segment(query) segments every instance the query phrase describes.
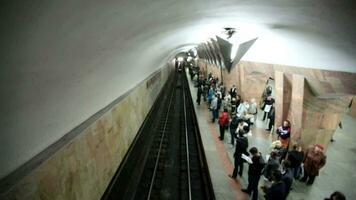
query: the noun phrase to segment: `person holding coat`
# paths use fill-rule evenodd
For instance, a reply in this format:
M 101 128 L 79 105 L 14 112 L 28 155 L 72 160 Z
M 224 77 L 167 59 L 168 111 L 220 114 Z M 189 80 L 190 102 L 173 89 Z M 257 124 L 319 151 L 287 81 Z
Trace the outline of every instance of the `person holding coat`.
M 326 156 L 323 152 L 324 148 L 322 144 L 317 144 L 311 147 L 309 147 L 306 151 L 304 161 L 304 175 L 302 179 L 300 180 L 303 182 L 307 182 L 307 185 L 312 185 L 315 179 L 315 177 L 319 175 L 319 171 L 326 163 Z
M 283 126 L 278 127 L 277 131 L 277 136 L 280 141 L 281 141 L 282 147 L 287 148 L 287 150 L 289 146 L 289 142 L 291 134 L 291 127 L 290 122 L 289 120 L 285 120 L 282 125 Z
M 238 136 L 236 139 L 236 146 L 234 156 L 234 169 L 232 174 L 228 176 L 233 179 L 235 179 L 237 176 L 238 174 L 241 178 L 242 177 L 243 171 L 243 164 L 242 154 L 249 155 L 248 151 L 247 153 L 248 143 L 248 139 L 244 136 L 246 131 L 249 131 L 247 130 L 241 130 L 238 132 Z

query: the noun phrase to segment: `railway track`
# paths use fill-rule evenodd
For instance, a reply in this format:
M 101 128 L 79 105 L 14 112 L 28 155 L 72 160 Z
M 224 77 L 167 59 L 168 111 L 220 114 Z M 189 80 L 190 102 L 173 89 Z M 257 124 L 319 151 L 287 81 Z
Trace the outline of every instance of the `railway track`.
M 146 121 L 140 129 L 141 133 L 132 146 L 131 151 L 113 179 L 102 199 L 205 199 L 214 199 L 214 196 L 203 149 L 201 143 L 199 130 L 197 124 L 189 89 L 186 77 L 184 73 L 175 73 L 170 84 L 167 85 L 165 89 L 166 93 L 161 95 L 158 101 L 161 102 L 155 104 Z M 144 142 L 140 141 L 145 138 Z

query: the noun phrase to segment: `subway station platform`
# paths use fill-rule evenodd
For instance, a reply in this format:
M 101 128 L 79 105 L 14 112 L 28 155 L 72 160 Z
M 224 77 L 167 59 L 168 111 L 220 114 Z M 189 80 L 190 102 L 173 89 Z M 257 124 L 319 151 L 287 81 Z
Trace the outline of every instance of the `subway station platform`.
M 312 200 L 323 199 L 327 197 L 333 192 L 337 190 L 342 192 L 346 195 L 347 199 L 356 199 L 356 192 L 353 187 L 356 176 L 353 169 L 356 163 L 356 150 L 353 145 L 356 141 L 356 119 L 346 114 L 342 119 L 343 129 L 338 128 L 334 135 L 335 142 L 330 144 L 326 153 L 327 157 L 327 162 L 325 167 L 321 170 L 319 175 L 312 186 L 308 186 L 304 183 L 295 179 L 291 191 L 287 199 L 290 200 Z M 214 190 L 216 199 L 221 200 L 233 199 L 240 200 L 248 200 L 249 196 L 241 191 L 241 188 L 246 188 L 248 183 L 247 178 L 248 165 L 245 163 L 243 176 L 233 180 L 227 176 L 232 173 L 234 166 L 233 154 L 236 148 L 230 144 L 230 135 L 229 131 L 225 131 L 225 137 L 223 141 L 219 141 L 219 127 L 217 122 L 211 123 L 211 113 L 209 112 L 207 103 L 202 100 L 200 105 L 196 104 L 197 89 L 193 85 L 193 83 L 190 78 L 189 73 L 187 73 L 188 80 L 193 100 L 205 153 Z M 261 120 L 263 114 L 260 110 L 255 124 L 252 128 L 252 136 L 248 137 L 249 143 L 249 148 L 254 146 L 257 147 L 264 157 L 265 157 L 271 142 L 275 140 L 275 134 L 271 134 L 265 131 L 267 124 Z M 264 199 L 264 194 L 260 187 L 263 181 L 261 177 L 259 189 L 259 199 Z

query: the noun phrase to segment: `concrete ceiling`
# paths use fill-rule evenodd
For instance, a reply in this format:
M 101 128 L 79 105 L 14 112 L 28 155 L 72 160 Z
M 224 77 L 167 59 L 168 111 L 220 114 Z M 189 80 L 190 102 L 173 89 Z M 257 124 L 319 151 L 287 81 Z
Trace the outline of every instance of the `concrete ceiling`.
M 289 0 L 157 0 L 153 1 L 147 0 L 65 0 L 61 1 L 47 0 L 22 1 L 18 0 L 3 0 L 0 7 L 0 23 L 1 27 L 0 48 L 0 90 L 1 94 L 0 149 L 1 155 L 0 178 L 4 176 L 51 144 L 73 128 L 144 79 L 155 70 L 165 65 L 175 49 L 182 46 L 202 42 L 216 34 L 221 34 L 222 27 L 234 27 L 238 29 L 237 39 L 246 40 L 256 36 L 260 37 L 242 60 L 247 60 L 352 72 L 356 72 L 356 17 L 355 6 L 348 1 L 336 0 Z

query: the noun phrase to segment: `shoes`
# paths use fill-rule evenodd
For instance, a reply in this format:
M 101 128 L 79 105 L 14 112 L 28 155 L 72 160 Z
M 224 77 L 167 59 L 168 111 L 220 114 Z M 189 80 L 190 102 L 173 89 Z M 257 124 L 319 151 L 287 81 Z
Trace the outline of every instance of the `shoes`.
M 230 174 L 227 176 L 230 177 L 232 179 L 236 179 L 236 177 L 234 177 Z
M 308 180 L 303 178 L 298 181 L 305 182 Z
M 265 130 L 269 132 L 272 130 L 266 129 Z
M 241 191 L 248 194 L 249 196 L 250 194 L 250 192 L 246 189 L 241 189 Z
M 310 186 L 314 183 L 311 183 L 307 182 L 306 185 L 308 186 Z

